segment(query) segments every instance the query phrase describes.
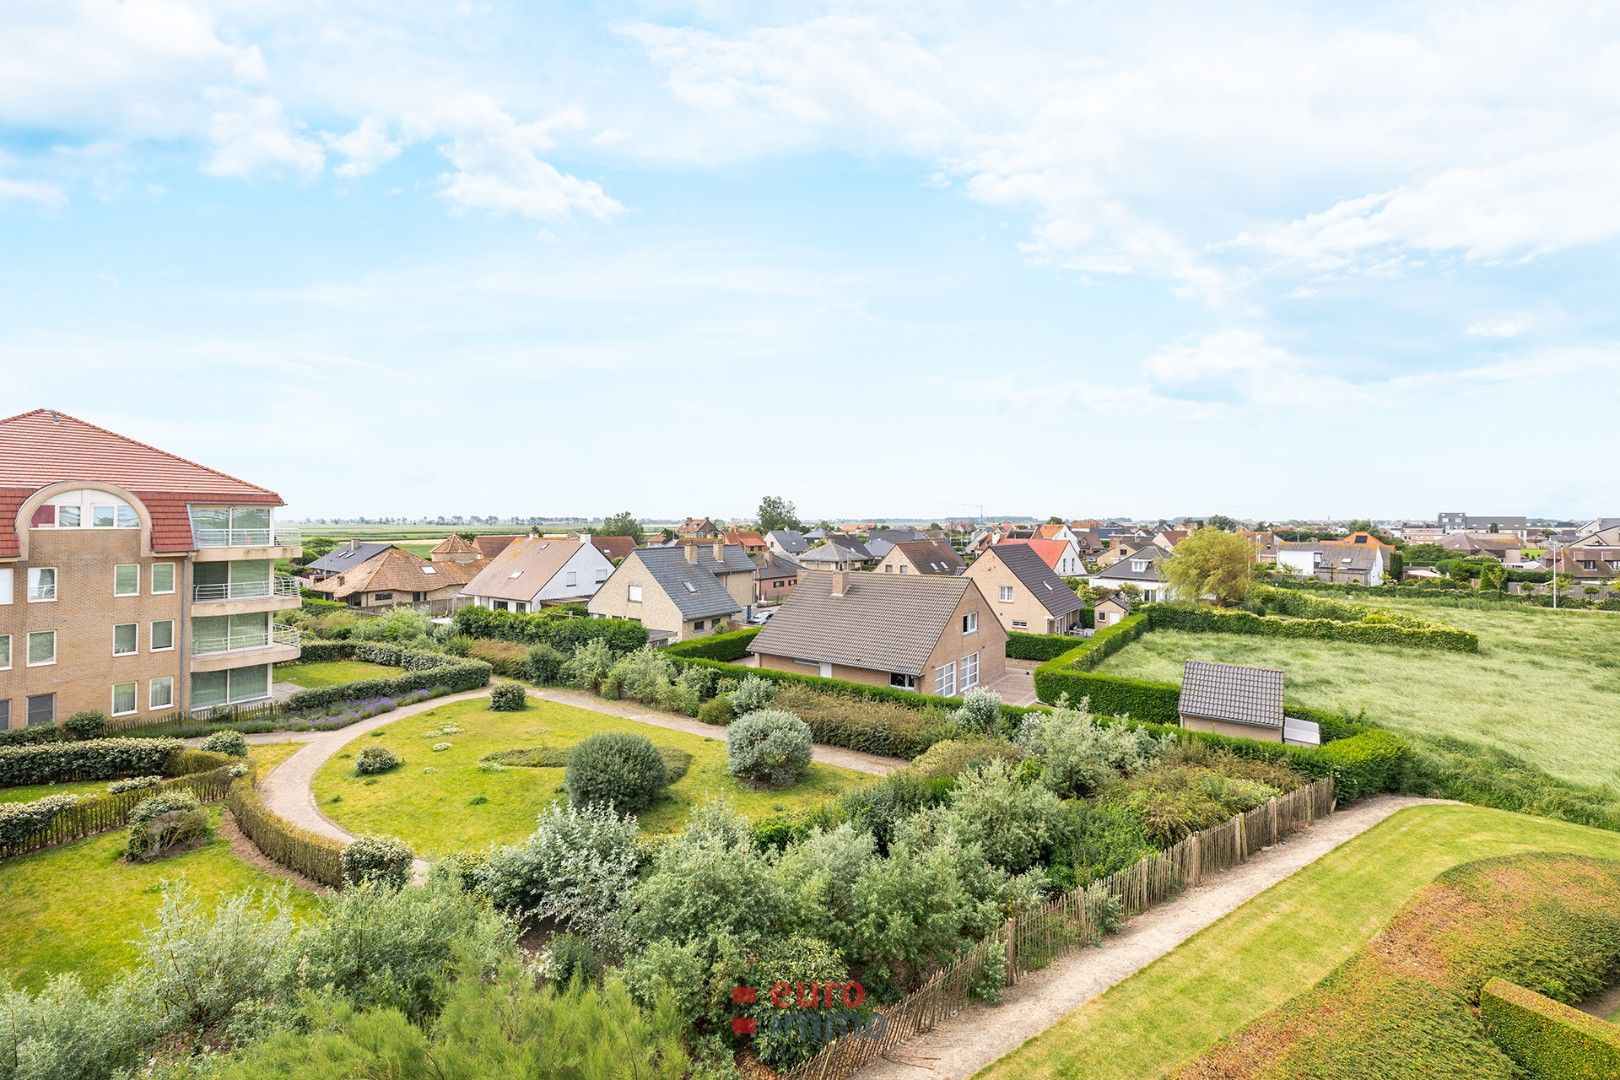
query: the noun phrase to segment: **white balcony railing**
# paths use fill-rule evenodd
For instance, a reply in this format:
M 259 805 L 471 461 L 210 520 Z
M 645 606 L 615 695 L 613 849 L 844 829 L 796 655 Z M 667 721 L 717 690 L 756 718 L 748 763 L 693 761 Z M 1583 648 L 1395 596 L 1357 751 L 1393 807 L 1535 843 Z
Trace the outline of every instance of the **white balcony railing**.
M 279 574 L 266 581 L 246 581 L 211 584 L 197 584 L 193 586 L 193 598 L 195 602 L 202 602 L 270 598 L 298 598 L 300 594 L 300 584 L 297 578 Z
M 235 634 L 224 637 L 207 636 L 193 640 L 192 656 L 206 656 L 264 648 L 272 644 L 298 647 L 301 642 L 300 630 L 294 627 L 277 625 L 268 632 L 258 631 Z
M 297 528 L 277 524 L 269 528 L 193 528 L 194 541 L 199 548 L 240 547 L 302 547 L 301 531 Z

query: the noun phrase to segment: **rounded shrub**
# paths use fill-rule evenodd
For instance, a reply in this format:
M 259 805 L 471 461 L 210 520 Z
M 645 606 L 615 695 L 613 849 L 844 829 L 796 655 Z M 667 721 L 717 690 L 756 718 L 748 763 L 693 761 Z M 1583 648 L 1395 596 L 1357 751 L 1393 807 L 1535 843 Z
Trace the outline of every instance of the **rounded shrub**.
M 764 710 L 774 701 L 777 691 L 777 684 L 759 675 L 750 675 L 743 678 L 731 695 L 736 715 L 743 715 Z
M 344 884 L 350 886 L 371 882 L 395 888 L 403 887 L 409 879 L 413 854 L 410 848 L 401 840 L 389 836 L 365 835 L 357 838 L 343 849 L 340 859 Z
M 702 705 L 699 710 L 697 718 L 702 722 L 718 726 L 727 726 L 736 718 L 736 713 L 731 695 L 723 692 Z
M 527 693 L 520 683 L 508 683 L 500 683 L 493 687 L 490 694 L 490 707 L 492 711 L 520 711 L 527 707 Z
M 543 642 L 532 646 L 527 653 L 527 672 L 529 680 L 539 685 L 553 685 L 561 681 L 563 665 L 568 659 L 567 655 L 555 646 Z
M 195 795 L 188 791 L 176 790 L 161 793 L 146 799 L 136 805 L 129 818 L 130 829 L 126 856 L 132 861 L 146 861 L 157 857 L 175 846 L 203 838 L 209 831 L 208 819 Z
M 157 786 L 165 779 L 159 775 L 143 775 L 113 781 L 107 786 L 108 793 L 115 794 Z
M 610 805 L 622 813 L 638 813 L 655 802 L 669 782 L 666 764 L 655 745 L 645 736 L 631 733 L 609 732 L 591 736 L 574 747 L 568 755 L 564 784 L 571 804 L 577 807 Z
M 210 734 L 202 743 L 200 748 L 206 751 L 221 753 L 244 758 L 249 747 L 242 732 L 232 729 L 224 729 Z
M 399 767 L 403 762 L 399 756 L 384 746 L 375 745 L 364 748 L 356 759 L 355 772 L 361 775 L 373 775 L 383 773 Z
M 109 720 L 105 713 L 93 710 L 75 713 L 67 718 L 63 726 L 70 737 L 77 740 L 85 740 L 101 738 L 108 730 Z
M 913 761 L 909 769 L 925 779 L 958 776 L 969 769 L 998 759 L 1014 765 L 1021 762 L 1029 755 L 1025 749 L 1005 739 L 982 735 L 970 735 L 936 743 Z
M 788 786 L 798 780 L 810 763 L 812 754 L 812 737 L 810 727 L 794 714 L 779 710 L 761 710 L 742 716 L 729 726 L 727 734 L 728 765 L 732 774 L 752 784 L 775 788 Z

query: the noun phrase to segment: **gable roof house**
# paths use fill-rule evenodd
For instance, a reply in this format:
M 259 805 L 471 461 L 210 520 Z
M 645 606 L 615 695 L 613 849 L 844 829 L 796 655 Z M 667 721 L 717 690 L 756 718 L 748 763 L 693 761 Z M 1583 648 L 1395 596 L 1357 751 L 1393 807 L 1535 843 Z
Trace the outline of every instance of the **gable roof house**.
M 1006 634 L 977 585 L 967 576 L 889 574 L 839 572 L 807 575 L 749 646 L 760 667 L 955 697 L 981 684 L 996 683 L 1005 673 Z
M 1075 544 L 1067 540 L 1050 539 L 1008 540 L 1002 541 L 1001 546 L 1020 544 L 1027 546 L 1043 559 L 1053 571 L 1061 576 L 1079 576 L 1085 573 L 1085 568 Z
M 1379 543 L 1350 543 L 1327 541 L 1283 542 L 1278 545 L 1277 566 L 1290 568 L 1300 576 L 1333 582 L 1373 586 L 1382 585 L 1387 564 L 1383 545 Z
M 1583 545 L 1568 547 L 1559 550 L 1557 572 L 1568 575 L 1575 580 L 1584 583 L 1603 583 L 1620 579 L 1620 546 Z
M 916 529 L 874 529 L 868 533 L 865 546 L 872 559 L 881 560 L 886 557 L 892 548 L 897 544 L 920 541 L 929 539 L 928 535 Z
M 1521 560 L 1521 542 L 1511 534 L 1494 536 L 1465 533 L 1453 533 L 1445 536 L 1438 545 L 1445 550 L 1471 556 L 1481 556 L 1493 558 L 1505 564 L 1518 564 Z
M 966 565 L 949 544 L 940 540 L 919 540 L 892 544 L 887 553 L 874 568 L 874 572 L 888 574 L 930 574 L 956 576 L 965 572 Z
M 752 556 L 756 565 L 755 578 L 755 598 L 759 604 L 775 604 L 784 599 L 797 585 L 800 577 L 804 572 L 803 568 L 791 560 L 768 554 Z
M 495 557 L 484 563 L 462 591 L 475 605 L 493 610 L 534 611 L 544 606 L 583 600 L 590 598 L 613 571 L 612 563 L 585 537 L 576 538 L 528 536 L 513 541 Z
M 1620 546 L 1620 519 L 1599 519 L 1579 531 L 1572 542 L 1574 546 Z M 1560 543 L 1567 543 L 1561 539 Z
M 975 581 L 988 600 L 996 618 L 1007 631 L 1043 634 L 1065 634 L 1079 626 L 1083 603 L 1036 551 L 1032 542 L 1008 542 L 991 547 L 968 568 L 965 575 Z
M 766 547 L 774 554 L 782 558 L 795 559 L 810 547 L 811 543 L 804 533 L 797 530 L 772 530 L 765 534 Z
M 313 590 L 324 594 L 329 599 L 364 609 L 404 606 L 450 600 L 468 583 L 477 571 L 477 565 L 450 560 L 429 561 L 396 546 L 385 545 L 384 550 L 353 567 L 325 577 L 310 586 Z
M 730 620 L 746 621 L 752 614 L 755 597 L 755 575 L 758 568 L 741 547 L 719 543 L 637 548 L 618 566 L 590 599 L 587 610 L 591 616 L 627 618 L 641 622 L 653 641 L 680 641 L 727 629 Z
M 742 547 L 747 555 L 753 556 L 763 554 L 767 549 L 765 538 L 757 531 L 751 530 L 728 530 L 722 535 L 725 543 Z
M 721 537 L 721 530 L 711 519 L 687 517 L 676 529 L 677 536 L 684 538 L 714 539 Z
M 603 536 L 592 534 L 578 534 L 588 539 L 590 544 L 616 565 L 630 554 L 638 546 L 632 536 Z
M 1089 583 L 1095 588 L 1117 591 L 1130 584 L 1140 591 L 1141 600 L 1149 601 L 1174 599 L 1174 590 L 1169 587 L 1163 575 L 1163 563 L 1171 554 L 1153 543 L 1147 543 L 1130 551 L 1115 562 L 1090 576 Z
M 1283 674 L 1281 670 L 1250 667 L 1190 659 L 1185 662 L 1178 708 L 1182 727 L 1236 737 L 1317 746 L 1321 740 L 1317 723 L 1285 718 L 1283 708 Z
M 851 537 L 828 534 L 825 542 L 807 550 L 797 557 L 797 561 L 808 570 L 859 570 L 876 561 L 862 542 Z
M 304 566 L 304 573 L 313 581 L 319 581 L 325 578 L 357 567 L 393 546 L 383 542 L 360 542 L 351 539 L 334 548 L 326 555 Z

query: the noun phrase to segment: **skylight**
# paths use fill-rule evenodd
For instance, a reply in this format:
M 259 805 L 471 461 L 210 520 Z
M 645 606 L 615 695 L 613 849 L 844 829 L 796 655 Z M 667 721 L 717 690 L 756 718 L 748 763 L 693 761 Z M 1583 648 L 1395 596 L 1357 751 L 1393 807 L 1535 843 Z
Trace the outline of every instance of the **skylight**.
M 697 590 L 694 584 L 690 581 L 683 581 L 682 584 L 689 593 L 696 593 Z
M 521 569 L 513 571 L 509 574 L 509 579 L 514 580 L 522 576 L 523 571 Z
M 437 568 L 430 565 L 424 565 L 419 568 L 423 574 L 436 574 Z

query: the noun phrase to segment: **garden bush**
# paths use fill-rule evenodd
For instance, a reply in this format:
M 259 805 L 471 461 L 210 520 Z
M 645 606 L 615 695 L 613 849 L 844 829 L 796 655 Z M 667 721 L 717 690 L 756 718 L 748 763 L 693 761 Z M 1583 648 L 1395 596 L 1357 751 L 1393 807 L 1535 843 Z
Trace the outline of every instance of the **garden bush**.
M 403 765 L 402 759 L 389 748 L 378 745 L 373 745 L 364 748 L 357 757 L 355 765 L 355 772 L 360 775 L 376 775 L 390 771 Z
M 522 843 L 494 848 L 475 876 L 479 890 L 489 897 L 496 909 L 522 920 L 553 920 L 560 926 L 582 933 L 600 948 L 615 942 L 615 916 L 635 882 L 640 859 L 636 847 L 636 819 L 602 804 L 580 807 L 553 805 L 539 815 L 536 831 Z
M 245 736 L 239 731 L 227 729 L 213 732 L 200 745 L 200 749 L 211 752 L 226 754 L 237 757 L 246 757 L 248 746 Z
M 456 633 L 475 638 L 497 638 L 529 644 L 542 643 L 566 650 L 590 641 L 601 641 L 615 653 L 630 652 L 647 643 L 646 628 L 634 620 L 606 618 L 602 619 L 574 617 L 550 612 L 524 613 L 496 611 L 479 607 L 466 607 L 455 613 L 454 624 Z
M 1024 717 L 1016 742 L 1041 760 L 1041 783 L 1061 798 L 1087 796 L 1122 774 L 1130 774 L 1145 768 L 1175 740 L 1169 736 L 1158 736 L 1144 730 L 1123 725 L 1101 725 L 1093 718 L 1085 701 L 1078 708 L 1057 710 L 1049 714 L 1029 713 Z
M 489 701 L 491 711 L 521 711 L 527 707 L 527 693 L 521 683 L 498 683 L 491 691 Z
M 494 639 L 469 638 L 467 642 L 465 655 L 490 664 L 494 674 L 504 677 L 521 679 L 527 677 L 529 650 L 523 643 Z
M 403 674 L 297 691 L 286 702 L 291 711 L 304 711 L 367 698 L 382 697 L 395 698 L 418 691 L 429 690 L 452 693 L 476 689 L 488 684 L 492 671 L 489 663 L 471 658 L 463 659 L 441 653 L 407 648 L 381 642 L 357 642 L 348 647 L 350 658 L 405 669 Z
M 1494 977 L 1482 988 L 1479 1017 L 1501 1049 L 1532 1077 L 1559 1078 L 1563 1080 L 1609 1080 L 1620 1075 L 1620 1028 L 1504 979 Z
M 756 1020 L 757 1032 L 751 1044 L 760 1061 L 778 1070 L 787 1070 L 809 1059 L 829 1040 L 816 1025 L 783 1023 L 784 1009 L 770 1000 L 769 988 L 779 983 L 786 984 L 794 994 L 818 983 L 838 984 L 848 980 L 848 968 L 837 949 L 816 937 L 795 933 L 768 942 L 757 954 L 747 972 L 748 983 L 763 989 L 752 1004 L 743 1006 L 739 1012 Z M 868 1012 L 871 1005 L 865 1005 L 861 1012 Z M 790 997 L 790 1005 L 799 999 Z
M 99 739 L 105 735 L 109 726 L 109 719 L 105 713 L 98 711 L 82 711 L 69 716 L 63 724 L 66 733 L 74 739 L 81 740 Z
M 947 707 L 930 705 L 920 708 L 914 705 L 846 696 L 795 683 L 784 683 L 779 685 L 773 707 L 797 715 L 810 726 L 813 741 L 891 757 L 913 758 L 935 743 L 961 734 Z
M 600 983 L 605 964 L 602 956 L 584 936 L 569 932 L 554 934 L 547 942 L 541 967 L 546 978 L 556 984 L 565 987 L 576 981 L 583 987 Z
M 907 770 L 925 779 L 954 778 L 969 768 L 985 764 L 992 760 L 1001 760 L 1015 766 L 1027 756 L 1027 751 L 1006 739 L 983 735 L 971 735 L 936 743 L 915 759 Z
M 259 851 L 272 861 L 321 884 L 336 888 L 344 884 L 341 857 L 344 846 L 342 842 L 292 824 L 272 811 L 263 801 L 248 776 L 231 784 L 226 796 L 226 803 L 236 824 Z
M 1000 694 L 980 686 L 967 692 L 963 697 L 961 706 L 953 712 L 953 720 L 962 731 L 976 734 L 993 735 L 998 733 L 1003 715 L 1003 706 Z
M 1217 767 L 1175 760 L 1157 763 L 1127 780 L 1119 781 L 1103 793 L 1103 804 L 1127 807 L 1138 815 L 1156 847 L 1168 847 L 1192 833 L 1224 823 L 1237 814 L 1254 809 L 1281 793 L 1281 789 L 1257 780 L 1223 774 Z
M 115 794 L 159 786 L 165 778 L 160 775 L 145 775 L 116 780 L 109 784 L 107 789 L 109 794 Z
M 700 721 L 709 724 L 719 726 L 729 725 L 735 718 L 737 714 L 731 693 L 723 693 L 715 696 L 701 706 L 698 715 Z
M 209 833 L 208 819 L 195 795 L 187 791 L 173 790 L 155 795 L 140 802 L 128 818 L 129 832 L 126 854 L 131 861 L 147 861 L 158 857 L 170 848 L 202 839 Z
M 401 888 L 408 882 L 414 857 L 410 848 L 402 841 L 391 836 L 365 835 L 356 838 L 343 849 L 340 859 L 344 884 L 351 886 L 373 883 L 394 888 Z
M 593 691 L 598 689 L 611 671 L 616 659 L 615 655 L 605 640 L 593 639 L 576 646 L 569 658 L 563 665 L 561 677 L 563 683 L 570 686 Z
M 968 769 L 958 779 L 946 807 L 934 812 L 940 816 L 942 826 L 951 830 L 965 844 L 976 845 L 990 865 L 1018 875 L 1048 860 L 1053 850 L 1063 843 L 1066 818 L 1060 799 L 1043 787 L 1021 783 L 1015 771 L 1004 760 L 996 760 Z
M 607 732 L 593 735 L 579 743 L 568 753 L 565 782 L 570 804 L 576 807 L 596 805 L 610 806 L 621 812 L 635 814 L 647 808 L 660 797 L 668 782 L 667 768 L 656 747 L 647 737 L 631 733 Z
M 810 764 L 813 749 L 810 728 L 797 716 L 781 710 L 761 710 L 741 716 L 730 725 L 727 731 L 727 754 L 729 771 L 735 776 L 757 786 L 774 788 L 789 787 L 801 777 Z
M 20 786 L 91 780 L 109 780 L 129 776 L 169 772 L 170 756 L 183 747 L 176 739 L 108 738 L 73 742 L 56 742 L 0 747 L 0 787 Z
M 568 655 L 552 644 L 538 643 L 530 646 L 527 655 L 527 677 L 530 681 L 543 686 L 554 685 L 561 680 L 564 666 Z
M 757 675 L 749 675 L 740 682 L 730 695 L 735 714 L 740 716 L 763 710 L 769 707 L 776 696 L 777 688 L 775 684 Z
M 48 796 L 31 802 L 13 803 L 0 803 L 0 850 L 26 842 L 49 825 L 59 813 L 77 804 L 78 796 L 70 794 Z

